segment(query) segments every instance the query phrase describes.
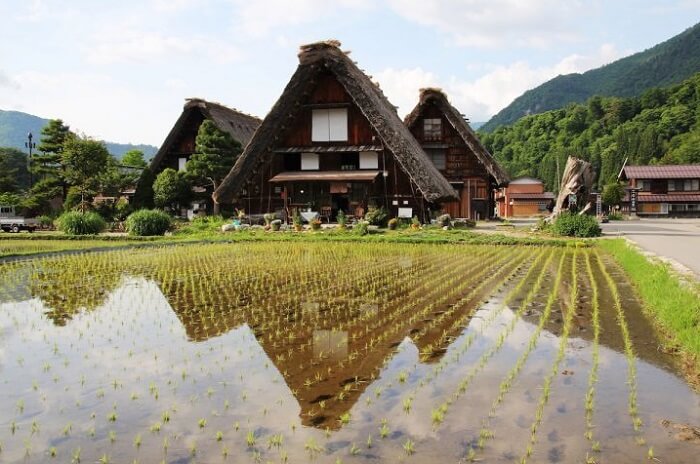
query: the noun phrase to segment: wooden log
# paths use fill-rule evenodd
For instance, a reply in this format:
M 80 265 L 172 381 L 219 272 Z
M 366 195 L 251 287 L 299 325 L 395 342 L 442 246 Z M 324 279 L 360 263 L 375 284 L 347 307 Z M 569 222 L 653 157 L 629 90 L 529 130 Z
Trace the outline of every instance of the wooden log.
M 570 156 L 567 161 L 562 178 L 558 195 L 553 212 L 550 218 L 553 219 L 563 212 L 573 209 L 583 214 L 593 207 L 592 203 L 589 200 L 589 195 L 592 190 L 593 178 L 593 171 L 590 163 L 574 157 Z M 569 204 L 571 194 L 574 194 L 576 199 L 576 206 Z

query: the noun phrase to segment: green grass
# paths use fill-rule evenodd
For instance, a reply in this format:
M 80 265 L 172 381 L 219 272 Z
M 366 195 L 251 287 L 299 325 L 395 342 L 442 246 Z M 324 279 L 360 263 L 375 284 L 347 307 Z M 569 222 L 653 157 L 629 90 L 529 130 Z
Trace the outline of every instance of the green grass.
M 694 358 L 697 368 L 700 363 L 700 286 L 693 282 L 683 282 L 672 272 L 669 265 L 664 263 L 651 261 L 621 239 L 599 241 L 600 247 L 610 253 L 624 269 L 644 302 L 647 309 L 685 353 Z
M 290 231 L 270 232 L 259 229 L 224 233 L 215 231 L 208 227 L 197 225 L 183 233 L 179 231 L 175 235 L 152 237 L 141 237 L 106 235 L 92 236 L 70 236 L 58 233 L 16 234 L 0 234 L 0 258 L 55 252 L 83 250 L 97 250 L 116 247 L 145 246 L 152 244 L 166 244 L 223 242 L 227 243 L 242 242 L 355 242 L 402 243 L 463 244 L 548 246 L 587 245 L 587 242 L 575 242 L 569 239 L 549 239 L 525 237 L 517 237 L 500 234 L 482 234 L 464 230 L 445 230 L 428 228 L 418 231 L 408 229 L 393 231 L 385 229 L 376 230 L 367 235 L 361 236 L 346 230 L 332 229 L 322 230 L 317 232 L 307 231 L 299 233 Z

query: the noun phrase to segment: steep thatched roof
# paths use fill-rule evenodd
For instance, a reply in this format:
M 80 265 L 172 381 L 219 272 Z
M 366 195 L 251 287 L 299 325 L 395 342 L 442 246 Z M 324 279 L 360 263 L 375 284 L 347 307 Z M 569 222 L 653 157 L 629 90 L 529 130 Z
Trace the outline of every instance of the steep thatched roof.
M 419 101 L 415 108 L 406 116 L 404 121 L 407 127 L 411 127 L 416 123 L 420 115 L 427 104 L 431 103 L 437 106 L 474 154 L 500 186 L 508 184 L 510 178 L 488 151 L 481 143 L 476 135 L 459 111 L 453 106 L 449 102 L 446 95 L 442 90 L 434 88 L 425 88 L 420 90 L 420 94 Z
M 185 125 L 188 119 L 193 112 L 198 112 L 206 119 L 212 120 L 220 130 L 227 132 L 243 146 L 247 145 L 261 122 L 259 118 L 243 113 L 239 111 L 214 102 L 210 102 L 197 98 L 187 98 L 182 112 L 180 116 L 156 154 L 151 163 L 151 169 L 157 168 L 166 154 L 170 150 L 172 145 L 176 140 L 179 133 Z
M 428 158 L 424 151 L 398 116 L 395 109 L 379 89 L 340 48 L 340 42 L 328 41 L 301 46 L 298 67 L 282 94 L 230 172 L 214 195 L 217 202 L 228 202 L 235 198 L 246 180 L 269 161 L 278 143 L 289 129 L 301 106 L 316 84 L 316 78 L 320 73 L 331 71 L 376 132 L 385 148 L 394 154 L 396 160 L 428 202 L 457 199 L 455 191 Z

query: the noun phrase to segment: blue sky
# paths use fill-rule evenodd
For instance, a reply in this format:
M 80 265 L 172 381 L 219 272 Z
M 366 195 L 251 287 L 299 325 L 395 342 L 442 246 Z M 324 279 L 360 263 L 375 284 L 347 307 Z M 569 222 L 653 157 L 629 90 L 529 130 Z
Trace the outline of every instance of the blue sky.
M 185 97 L 203 97 L 263 117 L 275 102 L 296 67 L 298 45 L 334 37 L 382 88 L 402 116 L 414 106 L 419 87 L 438 86 L 446 90 L 453 103 L 473 121 L 485 121 L 524 91 L 560 74 L 585 71 L 650 47 L 677 34 L 700 20 L 700 0 L 638 1 L 485 0 L 77 0 L 0 0 L 0 109 L 12 109 L 49 117 L 60 117 L 74 129 L 109 141 L 160 144 L 180 113 Z

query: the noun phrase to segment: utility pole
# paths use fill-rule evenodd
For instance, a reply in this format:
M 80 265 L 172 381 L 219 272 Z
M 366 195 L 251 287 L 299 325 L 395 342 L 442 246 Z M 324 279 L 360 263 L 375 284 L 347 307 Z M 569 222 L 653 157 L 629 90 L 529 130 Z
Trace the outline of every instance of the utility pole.
M 30 131 L 27 136 L 27 142 L 25 142 L 25 147 L 28 148 L 29 154 L 28 160 L 29 184 L 29 188 L 32 188 L 33 181 L 31 167 L 32 169 L 32 152 L 35 147 L 36 149 L 36 144 L 33 140 L 33 135 Z

